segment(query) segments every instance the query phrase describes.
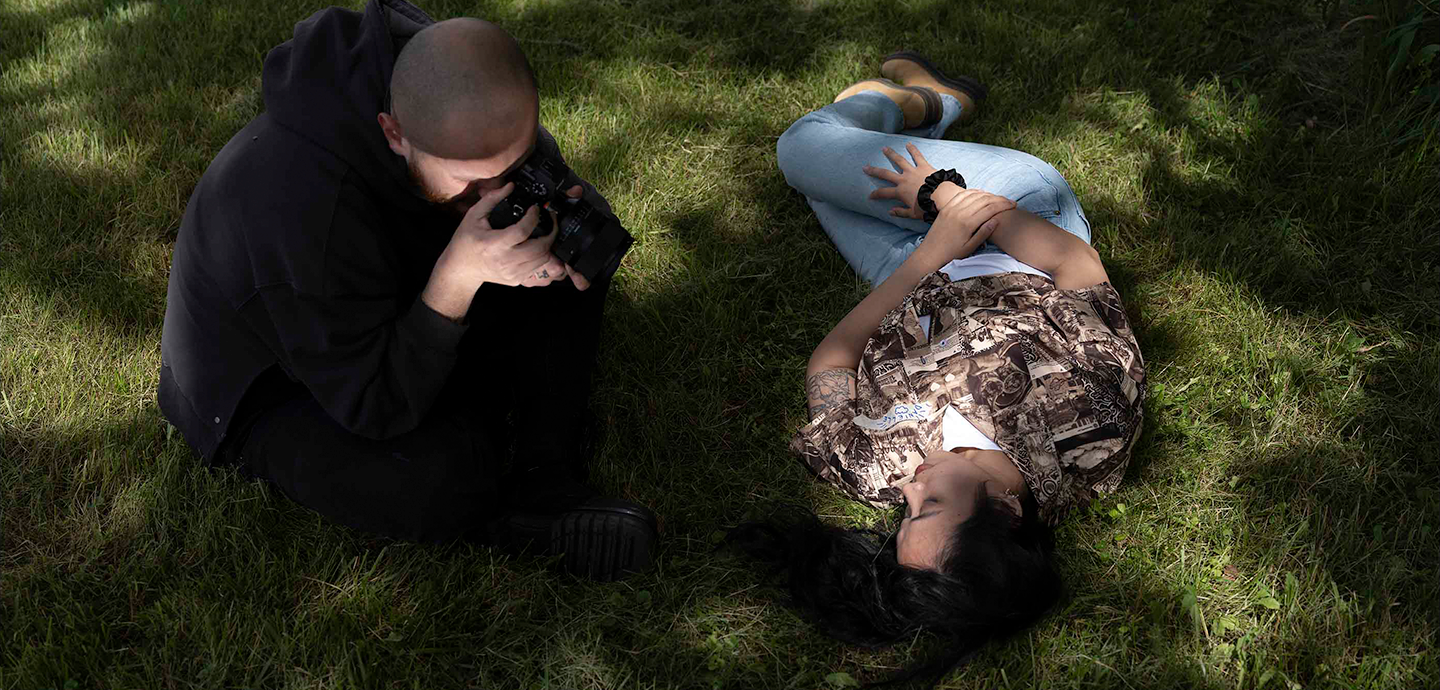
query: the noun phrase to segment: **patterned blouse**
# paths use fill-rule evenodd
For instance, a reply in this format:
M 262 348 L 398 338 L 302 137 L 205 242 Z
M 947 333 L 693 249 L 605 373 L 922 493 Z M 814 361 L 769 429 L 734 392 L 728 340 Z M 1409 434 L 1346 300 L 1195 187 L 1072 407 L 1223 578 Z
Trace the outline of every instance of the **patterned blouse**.
M 1146 388 L 1143 359 L 1118 294 L 1108 282 L 1077 290 L 1058 290 L 1050 279 L 1021 273 L 1003 273 L 954 281 L 938 272 L 926 277 L 880 324 L 866 346 L 857 370 L 857 398 L 823 413 L 796 432 L 790 447 L 815 474 L 875 508 L 902 504 L 901 489 L 928 454 L 940 450 L 943 412 L 949 404 L 1004 450 L 1018 468 L 1039 506 L 1040 520 L 1056 525 L 1070 509 L 1118 487 L 1141 427 Z M 919 315 L 931 315 L 929 338 L 921 326 Z

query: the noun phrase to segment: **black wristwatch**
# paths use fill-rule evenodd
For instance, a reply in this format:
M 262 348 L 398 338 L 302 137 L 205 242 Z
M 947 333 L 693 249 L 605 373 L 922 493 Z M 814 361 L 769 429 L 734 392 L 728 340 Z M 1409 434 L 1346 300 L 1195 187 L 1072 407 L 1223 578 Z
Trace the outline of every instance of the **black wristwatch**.
M 943 182 L 951 182 L 962 188 L 966 187 L 964 179 L 955 169 L 938 170 L 929 175 L 917 192 L 916 204 L 923 212 L 923 220 L 928 223 L 932 223 L 938 217 L 938 210 L 931 198 L 934 190 Z

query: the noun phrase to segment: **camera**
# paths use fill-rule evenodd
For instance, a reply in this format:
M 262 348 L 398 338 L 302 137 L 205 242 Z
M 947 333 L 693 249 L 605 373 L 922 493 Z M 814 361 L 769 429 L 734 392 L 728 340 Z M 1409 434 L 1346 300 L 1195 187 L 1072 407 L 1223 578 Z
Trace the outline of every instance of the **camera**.
M 583 199 L 571 199 L 562 187 L 571 174 L 570 169 L 559 159 L 537 151 L 508 176 L 515 189 L 489 213 L 490 227 L 497 229 L 507 227 L 519 221 L 531 206 L 554 209 L 558 218 L 558 233 L 551 247 L 552 253 L 592 283 L 598 278 L 613 276 L 634 238 L 626 231 L 615 216 L 596 207 Z M 543 237 L 553 230 L 550 213 L 540 212 L 538 225 L 529 238 Z

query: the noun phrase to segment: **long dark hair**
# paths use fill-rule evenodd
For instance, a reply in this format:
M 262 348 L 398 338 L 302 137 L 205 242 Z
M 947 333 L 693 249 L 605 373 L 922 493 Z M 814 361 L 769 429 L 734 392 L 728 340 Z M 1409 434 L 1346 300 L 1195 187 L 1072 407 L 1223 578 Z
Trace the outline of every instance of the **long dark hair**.
M 854 644 L 875 648 L 905 639 L 924 629 L 947 639 L 945 650 L 881 684 L 888 685 L 920 678 L 932 686 L 951 670 L 968 661 L 990 640 L 1006 638 L 1033 625 L 1060 599 L 1063 587 L 1053 564 L 1053 539 L 1051 530 L 1035 519 L 1036 509 L 1031 500 L 1019 520 L 1003 502 L 987 497 L 983 487 L 978 487 L 974 514 L 958 526 L 939 557 L 939 572 L 898 564 L 894 536 L 871 529 L 847 529 L 826 525 L 810 511 L 793 511 L 766 521 L 741 524 L 730 531 L 726 540 L 751 556 L 776 565 L 786 573 L 792 601 L 806 617 L 832 637 Z

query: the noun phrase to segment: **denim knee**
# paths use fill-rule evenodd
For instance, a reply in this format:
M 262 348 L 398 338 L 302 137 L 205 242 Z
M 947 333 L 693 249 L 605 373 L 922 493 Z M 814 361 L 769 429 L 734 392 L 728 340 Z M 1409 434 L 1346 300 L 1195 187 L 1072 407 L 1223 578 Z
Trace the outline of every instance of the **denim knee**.
M 1088 219 L 1084 215 L 1075 193 L 1063 176 L 1054 166 L 1032 155 L 1017 152 L 1028 170 L 1016 180 L 1013 195 L 1006 195 L 1017 203 L 1017 207 L 1028 211 L 1089 242 L 1091 237 L 1091 230 Z
M 787 181 L 792 187 L 796 186 L 791 174 L 792 166 L 803 165 L 805 157 L 797 150 L 804 147 L 803 137 L 805 128 L 822 121 L 818 112 L 812 112 L 795 121 L 777 140 L 777 164 Z
M 1020 151 L 1009 151 L 1003 157 L 1002 171 L 983 182 L 986 191 L 1006 197 L 1016 202 L 1018 207 L 1042 217 L 1050 218 L 1059 215 L 1065 208 L 1074 204 L 1073 193 L 1059 172 L 1048 163 L 1038 158 Z

